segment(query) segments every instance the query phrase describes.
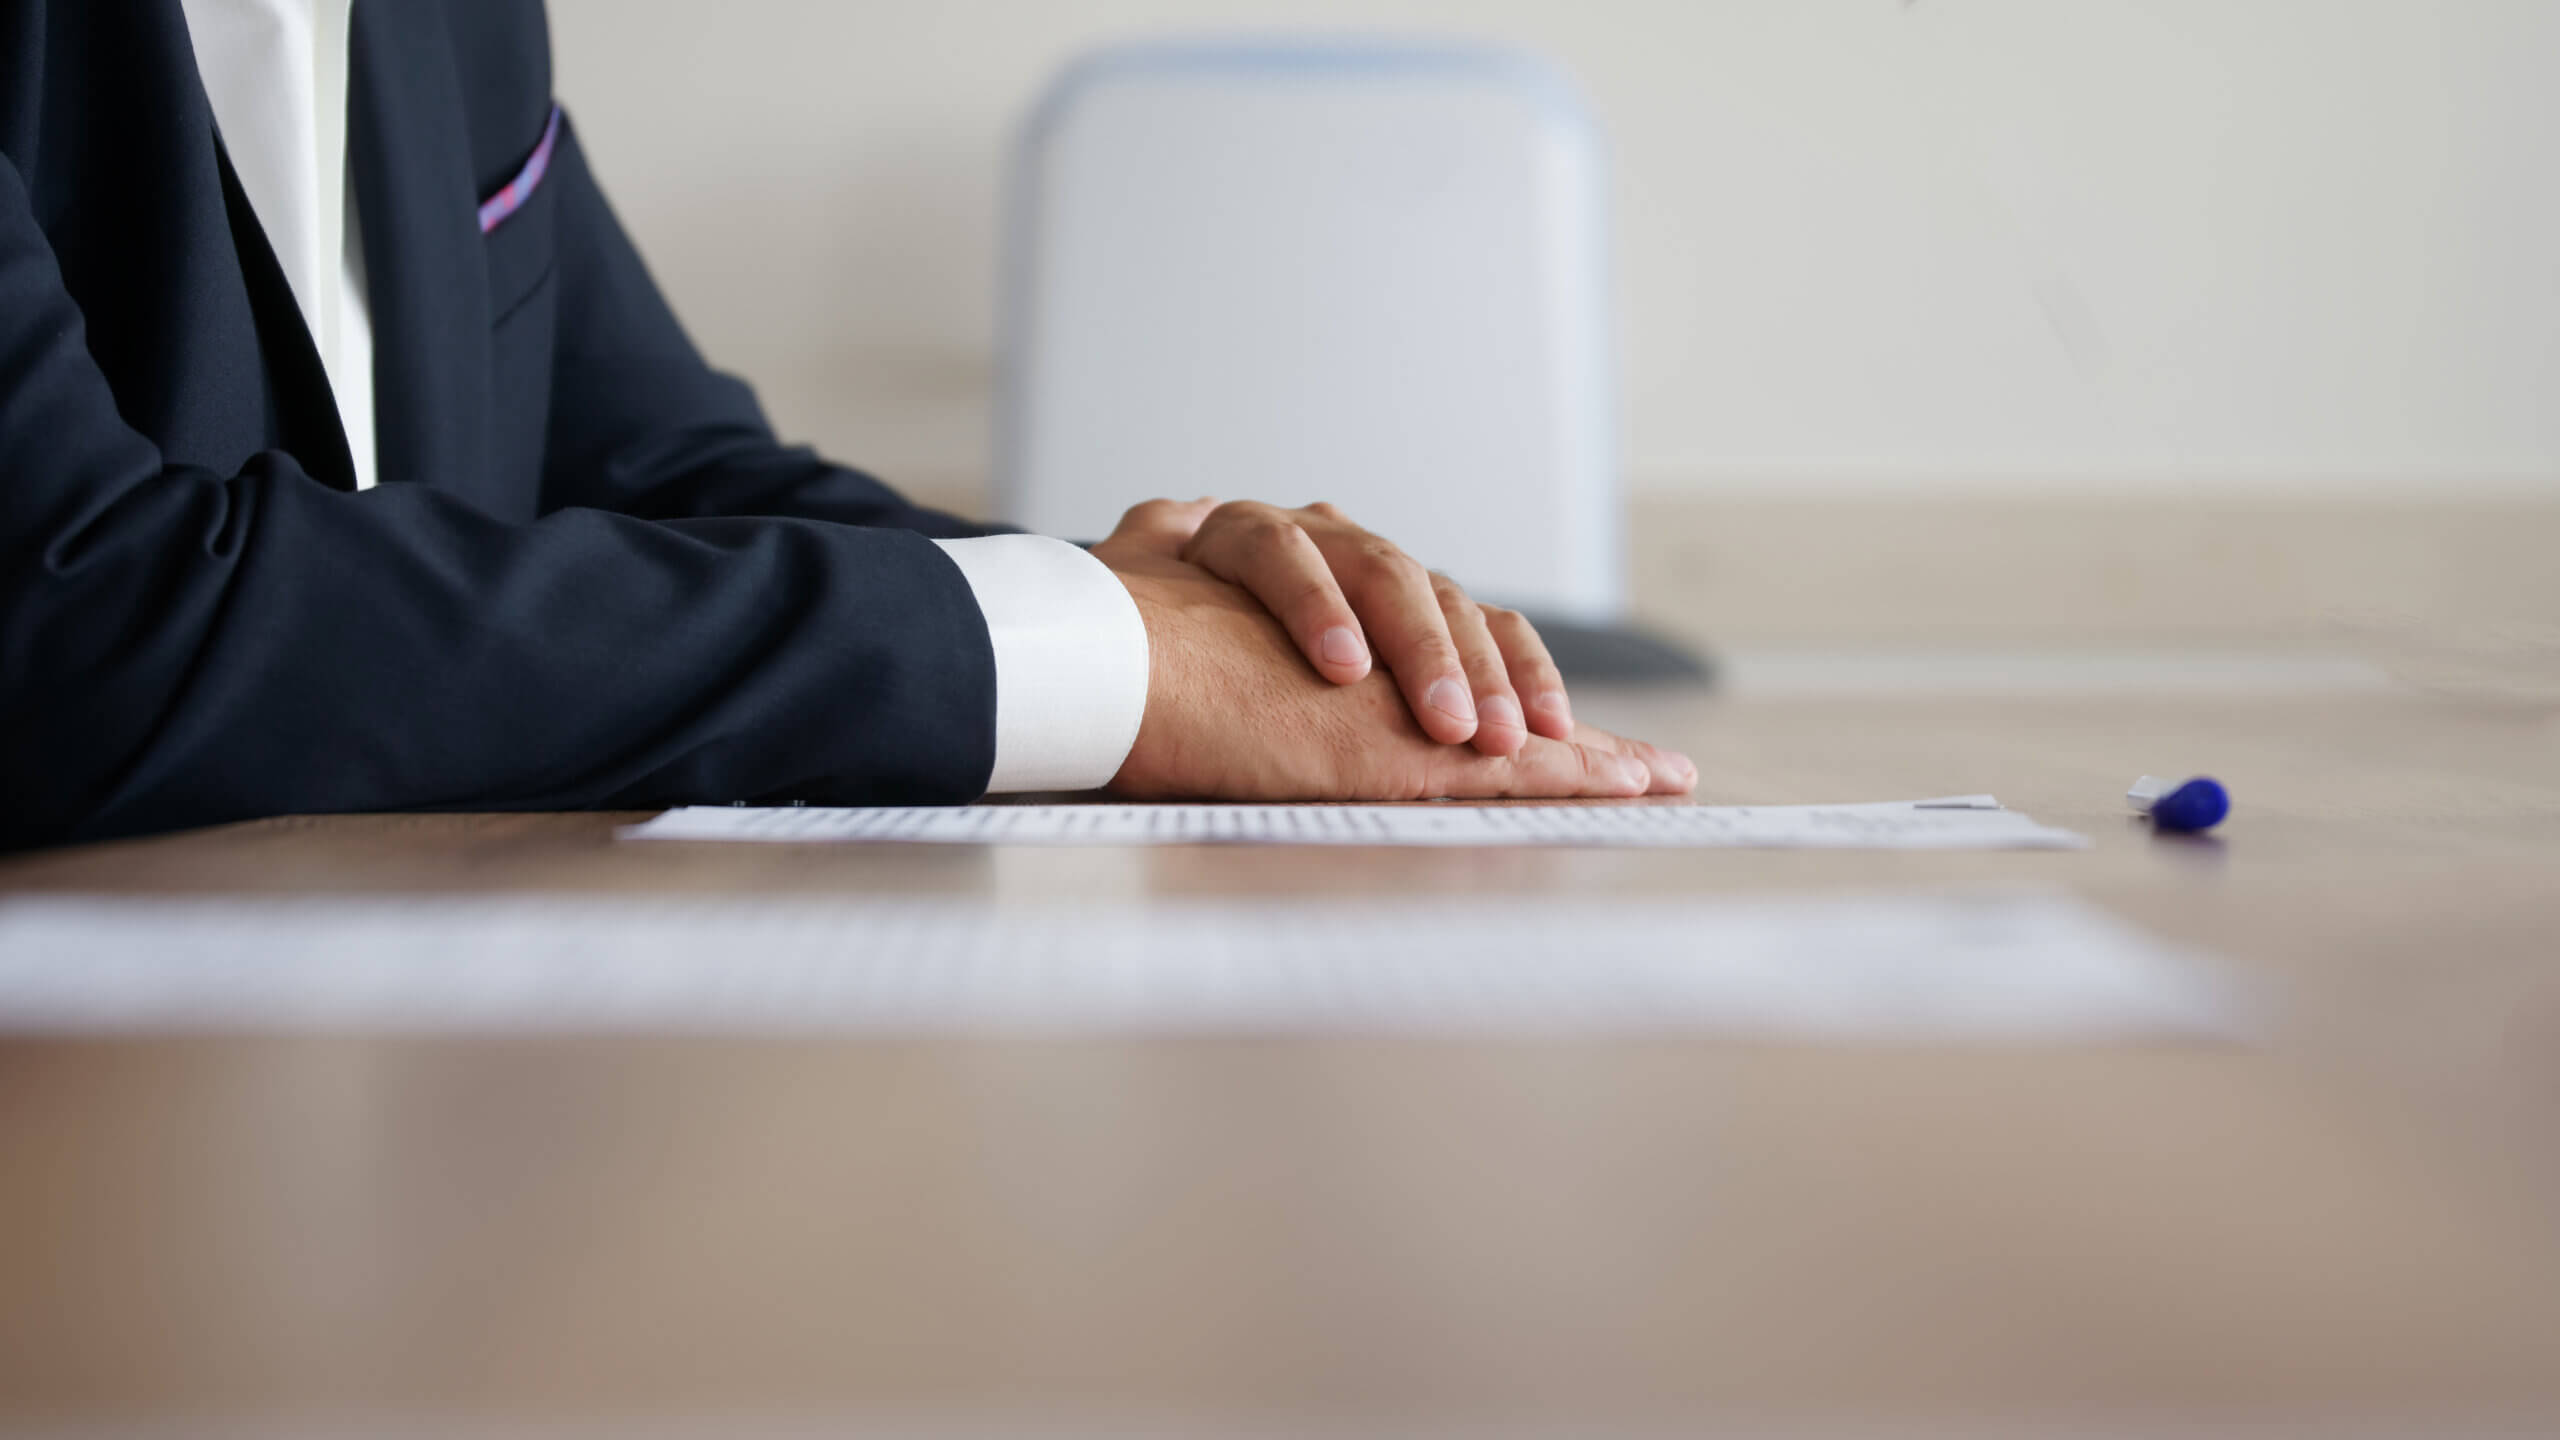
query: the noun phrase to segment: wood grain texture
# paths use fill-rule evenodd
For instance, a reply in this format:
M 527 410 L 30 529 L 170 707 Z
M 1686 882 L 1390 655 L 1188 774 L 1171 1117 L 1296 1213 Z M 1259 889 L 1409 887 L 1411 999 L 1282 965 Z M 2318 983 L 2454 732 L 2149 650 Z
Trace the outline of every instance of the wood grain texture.
M 2156 702 L 1586 696 L 1586 715 L 1689 747 L 1712 801 L 1802 802 L 1980 790 L 2097 840 L 2084 855 L 617 846 L 610 815 L 304 817 L 0 861 L 0 892 L 940 892 L 967 896 L 1734 893 L 2057 885 L 2222 958 L 2265 1003 L 2257 1040 L 2235 1047 L 1938 1047 L 1634 1040 L 391 1037 L 359 1034 L 0 1039 L 0 1422 L 431 1419 L 804 1418 L 1161 1427 L 1514 1424 L 1533 1429 L 2240 1424 L 2560 1427 L 2560 712 L 2520 681 L 2357 697 Z M 2124 782 L 2186 765 L 2220 774 L 2239 808 L 2218 840 L 2154 839 L 2120 810 Z

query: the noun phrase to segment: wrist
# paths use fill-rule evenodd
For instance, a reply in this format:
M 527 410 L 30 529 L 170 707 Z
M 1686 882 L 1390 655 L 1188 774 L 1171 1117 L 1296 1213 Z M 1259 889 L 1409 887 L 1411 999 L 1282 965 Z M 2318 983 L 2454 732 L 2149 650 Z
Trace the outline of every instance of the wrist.
M 1105 563 L 1075 546 L 1031 534 L 934 541 L 966 578 L 986 624 L 995 673 L 994 753 L 986 787 L 990 793 L 1091 789 L 1107 783 L 1125 760 L 1139 726 L 1148 687 L 1150 642 L 1132 597 Z
M 1175 685 L 1166 672 L 1176 649 L 1172 620 L 1175 607 L 1164 577 L 1111 563 L 1113 558 L 1098 546 L 1093 553 L 1105 562 L 1126 591 L 1144 629 L 1148 656 L 1146 695 L 1134 737 L 1107 787 L 1119 793 L 1148 793 L 1143 777 L 1156 772 L 1151 759 L 1166 711 L 1171 705 Z

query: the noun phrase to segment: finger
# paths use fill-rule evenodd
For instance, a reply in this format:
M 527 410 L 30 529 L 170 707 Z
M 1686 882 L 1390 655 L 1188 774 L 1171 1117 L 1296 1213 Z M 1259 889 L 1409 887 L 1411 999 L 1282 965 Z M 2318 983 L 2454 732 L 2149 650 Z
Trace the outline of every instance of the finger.
M 1699 774 L 1694 762 L 1681 752 L 1646 742 L 1627 739 L 1588 725 L 1577 725 L 1575 732 L 1575 742 L 1606 749 L 1638 760 L 1645 764 L 1652 777 L 1651 794 L 1687 794 L 1695 788 Z
M 1402 551 L 1379 538 L 1355 532 L 1355 536 L 1317 537 L 1318 546 L 1352 606 L 1375 654 L 1392 674 L 1418 724 L 1432 739 L 1448 744 L 1466 743 L 1479 727 L 1471 687 L 1430 575 Z
M 1528 730 L 1551 739 L 1566 740 L 1574 737 L 1574 723 L 1562 676 L 1532 624 L 1517 611 L 1495 606 L 1484 606 L 1484 616 L 1493 639 L 1501 651 L 1512 686 L 1526 713 Z
M 1110 537 L 1114 541 L 1134 542 L 1173 554 L 1196 533 L 1206 518 L 1219 504 L 1214 498 L 1203 497 L 1193 501 L 1155 499 L 1142 502 L 1126 511 Z
M 1469 683 L 1479 723 L 1471 743 L 1486 755 L 1508 755 L 1518 751 L 1529 734 L 1518 695 L 1514 692 L 1504 657 L 1489 628 L 1485 610 L 1445 575 L 1433 574 L 1434 588 Z
M 1252 593 L 1287 629 L 1299 649 L 1321 675 L 1337 684 L 1353 683 L 1368 675 L 1372 660 L 1358 621 L 1315 542 L 1295 523 L 1272 506 L 1221 506 L 1181 551 L 1182 558 Z
M 1648 792 L 1654 779 L 1643 761 L 1608 747 L 1529 736 L 1515 754 L 1500 758 L 1462 750 L 1444 750 L 1436 753 L 1452 757 L 1434 777 L 1434 793 L 1454 798 L 1583 799 L 1640 797 Z

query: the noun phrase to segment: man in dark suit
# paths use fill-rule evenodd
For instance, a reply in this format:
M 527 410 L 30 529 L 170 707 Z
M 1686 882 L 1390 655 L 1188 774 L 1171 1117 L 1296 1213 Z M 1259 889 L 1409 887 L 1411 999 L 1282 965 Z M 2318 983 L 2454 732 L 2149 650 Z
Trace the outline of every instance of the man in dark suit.
M 1684 791 L 1696 772 L 1683 758 L 1577 725 L 1535 633 L 1515 615 L 1483 606 L 1327 507 L 1149 503 L 1089 553 L 917 508 L 868 476 L 774 441 L 749 391 L 696 355 L 610 211 L 551 92 L 545 18 L 532 0 L 0 0 L 0 790 L 0 846 L 93 838 L 287 811 L 628 806 L 710 801 L 959 802 L 998 787 L 1277 799 Z

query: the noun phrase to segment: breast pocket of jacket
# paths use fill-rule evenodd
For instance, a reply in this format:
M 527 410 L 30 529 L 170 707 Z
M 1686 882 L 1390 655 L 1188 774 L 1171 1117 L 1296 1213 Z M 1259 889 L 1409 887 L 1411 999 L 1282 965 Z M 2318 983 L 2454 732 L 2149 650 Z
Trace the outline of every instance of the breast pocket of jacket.
M 563 121 L 555 105 L 533 150 L 513 178 L 479 204 L 478 221 L 483 236 L 493 329 L 502 328 L 551 281 L 556 264 L 554 187 L 546 183 Z
M 556 107 L 537 147 L 518 174 L 480 206 L 490 314 L 490 442 L 482 503 L 502 514 L 531 515 L 537 507 L 548 437 L 549 403 L 556 336 L 557 190 L 545 181 L 561 121 Z

